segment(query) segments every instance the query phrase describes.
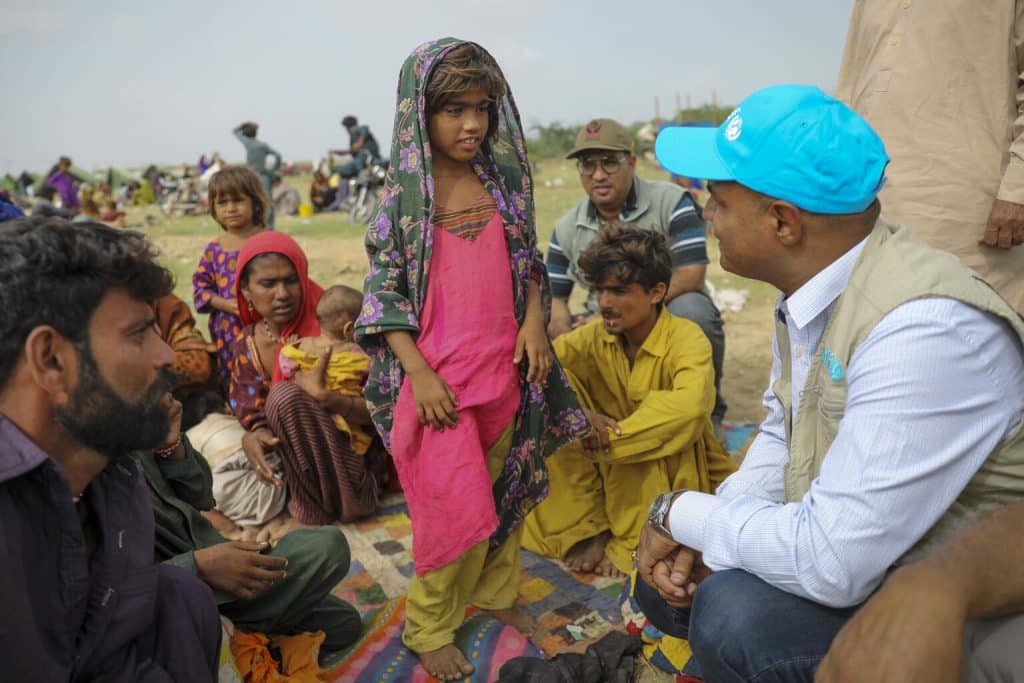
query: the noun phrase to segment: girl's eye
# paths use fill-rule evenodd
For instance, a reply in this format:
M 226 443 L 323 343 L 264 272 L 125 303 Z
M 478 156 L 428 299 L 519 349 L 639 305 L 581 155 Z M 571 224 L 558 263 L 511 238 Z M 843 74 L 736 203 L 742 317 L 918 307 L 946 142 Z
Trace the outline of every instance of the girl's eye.
M 447 107 L 445 111 L 447 114 L 455 116 L 459 115 L 461 112 L 461 107 Z
M 477 111 L 482 113 L 487 112 L 488 112 L 490 108 L 490 104 L 488 103 L 484 103 L 486 104 L 482 104 L 477 107 Z

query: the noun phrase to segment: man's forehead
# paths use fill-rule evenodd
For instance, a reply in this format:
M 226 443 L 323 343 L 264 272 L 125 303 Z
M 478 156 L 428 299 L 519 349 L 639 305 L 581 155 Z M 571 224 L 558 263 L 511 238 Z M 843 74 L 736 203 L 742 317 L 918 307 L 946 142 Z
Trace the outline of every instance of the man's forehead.
M 616 276 L 612 275 L 603 280 L 594 286 L 599 289 L 622 288 L 627 288 L 636 283 L 629 282 L 625 282 Z
M 112 287 L 104 293 L 93 315 L 93 322 L 118 329 L 131 326 L 140 322 L 153 319 L 155 315 L 154 303 L 145 301 L 133 296 L 125 289 L 121 287 Z

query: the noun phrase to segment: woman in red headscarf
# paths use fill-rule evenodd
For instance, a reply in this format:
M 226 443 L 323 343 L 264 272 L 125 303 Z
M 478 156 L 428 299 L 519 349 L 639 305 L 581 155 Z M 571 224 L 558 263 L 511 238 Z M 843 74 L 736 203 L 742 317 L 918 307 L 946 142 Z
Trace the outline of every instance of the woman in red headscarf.
M 372 513 L 376 506 L 379 489 L 368 463 L 381 456 L 372 450 L 362 457 L 352 450 L 348 436 L 336 427 L 332 413 L 344 414 L 351 422 L 370 424 L 370 417 L 362 397 L 329 394 L 316 398 L 295 383 L 281 381 L 277 358 L 284 341 L 296 337 L 319 336 L 320 330 L 314 311 L 323 289 L 308 276 L 308 259 L 295 241 L 283 233 L 267 231 L 248 238 L 239 255 L 236 292 L 244 330 L 233 351 L 229 402 L 236 416 L 248 432 L 242 443 L 247 459 L 262 481 L 269 485 L 282 486 L 281 470 L 290 492 L 289 511 L 301 523 L 315 525 L 351 520 Z

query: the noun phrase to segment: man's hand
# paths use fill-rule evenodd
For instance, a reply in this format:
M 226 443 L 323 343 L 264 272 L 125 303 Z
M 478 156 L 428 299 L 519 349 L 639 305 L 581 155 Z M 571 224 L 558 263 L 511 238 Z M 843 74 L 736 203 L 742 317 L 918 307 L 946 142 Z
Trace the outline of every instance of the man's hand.
M 1024 243 L 1024 205 L 997 199 L 994 204 L 983 236 L 979 243 L 988 246 L 1009 249 L 1013 246 Z
M 199 577 L 213 588 L 226 591 L 242 599 L 251 599 L 287 576 L 285 570 L 288 561 L 284 558 L 259 554 L 269 546 L 264 542 L 246 542 L 237 541 L 222 543 L 195 551 L 194 555 Z
M 934 572 L 912 565 L 897 570 L 888 578 L 883 586 L 854 616 L 837 635 L 815 674 L 815 683 L 833 683 L 861 680 L 866 676 L 880 683 L 911 681 L 959 681 L 966 609 L 953 582 Z
M 652 580 L 661 597 L 671 606 L 678 608 L 690 608 L 699 584 L 712 573 L 703 563 L 701 553 L 685 546 L 680 546 L 678 550 L 672 557 L 654 565 Z
M 242 447 L 250 466 L 256 473 L 258 477 L 265 485 L 280 486 L 284 483 L 276 476 L 266 460 L 265 454 L 272 451 L 281 443 L 268 428 L 262 427 L 246 433 L 242 440 Z
M 599 314 L 590 314 L 584 315 L 577 316 L 573 319 L 572 324 L 572 329 L 577 329 L 584 326 L 588 324 L 594 320 L 599 318 Z
M 183 408 L 182 403 L 172 397 L 170 400 L 169 410 L 170 420 L 170 428 L 166 438 L 162 447 L 165 448 L 177 442 L 181 433 L 181 428 Z
M 590 434 L 584 438 L 582 444 L 587 455 L 594 456 L 600 452 L 609 453 L 611 445 L 610 438 L 610 431 L 621 436 L 621 429 L 615 419 L 596 412 L 584 409 L 584 413 L 592 427 Z
M 657 590 L 661 598 L 674 608 L 689 608 L 699 583 L 711 573 L 703 564 L 699 553 L 668 538 L 653 529 L 649 525 L 645 525 L 641 533 L 637 553 L 638 576 L 646 583 Z
M 572 320 L 567 301 L 563 299 L 553 298 L 551 303 L 550 320 L 548 326 L 548 334 L 552 340 L 563 334 L 567 333 L 573 329 Z
M 529 364 L 526 378 L 527 382 L 535 382 L 541 385 L 545 385 L 553 363 L 553 355 L 550 348 L 547 335 L 544 328 L 542 314 L 538 313 L 533 315 L 528 311 L 523 323 L 517 335 L 513 361 L 517 365 L 522 361 L 525 354 Z
M 444 427 L 453 428 L 458 424 L 458 415 L 457 411 L 458 401 L 456 394 L 446 382 L 435 372 L 426 365 L 414 372 L 408 374 L 407 378 L 411 383 L 412 394 L 416 405 L 417 414 L 421 425 L 430 426 L 439 431 L 443 431 Z
M 328 392 L 326 384 L 327 369 L 331 353 L 331 348 L 325 348 L 320 352 L 318 361 L 315 367 L 308 371 L 297 372 L 294 378 L 294 383 L 319 403 L 323 402 L 324 395 Z

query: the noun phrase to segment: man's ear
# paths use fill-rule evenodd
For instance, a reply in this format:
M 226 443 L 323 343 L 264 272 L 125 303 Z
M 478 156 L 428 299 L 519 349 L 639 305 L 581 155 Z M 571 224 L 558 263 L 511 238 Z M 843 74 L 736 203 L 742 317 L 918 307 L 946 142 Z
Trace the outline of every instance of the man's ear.
M 668 288 L 667 284 L 663 282 L 658 282 L 651 288 L 649 292 L 651 303 L 655 305 L 664 303 Z
M 50 395 L 54 404 L 61 404 L 66 402 L 75 384 L 78 373 L 78 354 L 73 344 L 65 337 L 52 327 L 44 325 L 35 328 L 29 333 L 24 346 L 25 359 L 30 374 L 37 386 Z
M 776 238 L 782 246 L 789 247 L 797 246 L 804 236 L 804 216 L 798 207 L 786 201 L 777 200 L 772 202 L 768 210 L 770 218 L 775 224 Z

